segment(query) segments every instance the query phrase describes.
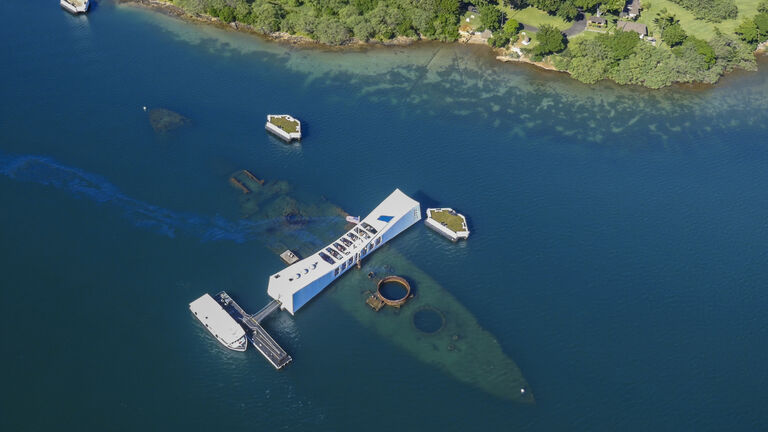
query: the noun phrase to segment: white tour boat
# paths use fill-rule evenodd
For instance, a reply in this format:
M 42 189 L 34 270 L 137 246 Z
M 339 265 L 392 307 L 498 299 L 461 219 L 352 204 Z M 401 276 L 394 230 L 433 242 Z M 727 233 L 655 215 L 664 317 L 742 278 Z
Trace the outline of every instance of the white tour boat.
M 237 351 L 245 351 L 247 347 L 247 338 L 244 330 L 220 304 L 208 294 L 205 294 L 190 304 L 190 309 L 197 318 L 216 339 L 227 348 Z
M 64 9 L 73 14 L 85 13 L 89 10 L 90 0 L 60 0 L 60 6 Z

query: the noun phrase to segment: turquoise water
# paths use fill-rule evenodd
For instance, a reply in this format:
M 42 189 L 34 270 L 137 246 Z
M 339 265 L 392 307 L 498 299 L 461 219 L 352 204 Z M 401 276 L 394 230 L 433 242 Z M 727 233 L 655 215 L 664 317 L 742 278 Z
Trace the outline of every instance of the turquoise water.
M 180 22 L 163 16 L 101 1 L 88 17 L 71 17 L 47 1 L 6 4 L 8 20 L 1 26 L 0 139 L 0 259 L 5 299 L 0 303 L 2 339 L 2 430 L 83 429 L 368 430 L 467 430 L 482 427 L 524 431 L 579 430 L 766 430 L 768 422 L 763 404 L 768 396 L 766 292 L 768 228 L 768 69 L 731 76 L 715 88 L 676 88 L 659 91 L 575 83 L 559 75 L 495 62 L 483 49 L 439 44 L 345 52 L 302 49 L 264 42 L 249 36 Z M 277 373 L 254 350 L 241 354 L 223 350 L 191 317 L 186 304 L 203 293 L 227 290 L 251 311 L 266 303 L 266 278 L 283 265 L 261 242 L 275 225 L 244 222 L 228 175 L 244 167 L 265 179 L 283 179 L 294 185 L 296 195 L 314 199 L 323 196 L 353 214 L 364 215 L 397 186 L 427 205 L 452 206 L 469 216 L 471 240 L 454 245 L 420 224 L 393 241 L 393 246 L 416 262 L 471 310 L 521 368 L 538 400 L 535 406 L 515 405 L 464 385 L 389 344 L 321 296 L 292 318 L 283 312 L 268 324 L 295 362 Z M 276 112 L 292 113 L 304 121 L 307 130 L 301 146 L 286 146 L 263 131 L 265 115 Z M 154 133 L 142 106 L 171 108 L 191 119 L 190 125 L 163 135 Z M 372 418 L 386 412 L 387 422 Z

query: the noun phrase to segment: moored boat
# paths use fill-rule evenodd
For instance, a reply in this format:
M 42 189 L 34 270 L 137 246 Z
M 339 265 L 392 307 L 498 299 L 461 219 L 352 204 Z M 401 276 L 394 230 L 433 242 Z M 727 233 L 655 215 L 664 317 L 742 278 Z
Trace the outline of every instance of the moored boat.
M 247 348 L 247 341 L 246 334 L 243 328 L 223 309 L 221 305 L 208 294 L 205 294 L 189 304 L 190 309 L 195 316 L 205 327 L 221 344 L 230 349 L 236 351 L 245 351 Z
M 60 6 L 67 11 L 73 14 L 82 14 L 87 13 L 90 5 L 90 0 L 60 0 Z

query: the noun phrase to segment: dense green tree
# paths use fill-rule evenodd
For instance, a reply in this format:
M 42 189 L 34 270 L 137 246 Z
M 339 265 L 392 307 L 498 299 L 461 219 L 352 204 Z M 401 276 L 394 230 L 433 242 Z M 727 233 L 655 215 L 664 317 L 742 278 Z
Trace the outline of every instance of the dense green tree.
M 701 56 L 703 60 L 706 65 L 706 69 L 710 69 L 708 68 L 715 64 L 716 59 L 716 55 L 713 48 L 705 41 L 701 39 L 697 38 L 693 36 L 689 36 L 685 41 L 681 48 L 688 49 L 688 47 L 692 47 L 692 48 L 697 54 Z
M 498 31 L 501 27 L 501 23 L 502 15 L 501 11 L 495 6 L 490 4 L 481 4 L 478 8 L 480 15 L 480 20 L 481 26 L 485 28 L 494 32 Z
M 758 29 L 759 34 L 758 37 L 758 42 L 764 42 L 768 36 L 768 13 L 758 13 L 754 18 L 754 22 Z
M 626 0 L 603 0 L 599 7 L 601 11 L 608 12 L 618 13 L 623 10 L 626 4 Z
M 578 16 L 579 12 L 577 8 L 572 1 L 564 1 L 558 8 L 556 14 L 559 17 L 567 21 L 570 21 L 574 19 Z
M 669 26 L 668 26 L 662 30 L 662 40 L 666 43 L 671 47 L 679 45 L 683 43 L 687 37 L 687 35 L 680 24 L 677 22 Z
M 218 10 L 218 18 L 227 23 L 234 22 L 236 17 L 235 10 L 232 6 L 226 5 Z
M 367 41 L 373 37 L 375 31 L 371 23 L 362 16 L 359 16 L 351 18 L 347 21 L 347 25 L 351 27 L 354 35 L 356 38 L 362 41 Z
M 494 34 L 490 39 L 489 37 L 488 43 L 490 46 L 499 48 L 504 47 L 510 43 L 510 37 L 506 35 L 501 32 L 497 33 L 499 34 Z
M 759 33 L 757 25 L 755 23 L 754 19 L 750 18 L 746 18 L 735 28 L 735 33 L 739 35 L 742 40 L 750 44 L 757 44 L 759 37 Z
M 533 6 L 544 11 L 554 14 L 560 6 L 563 0 L 528 0 L 528 3 Z
M 599 3 L 600 5 L 601 0 L 574 0 L 573 2 L 576 7 L 581 8 L 585 10 L 591 10 L 595 8 Z
M 437 16 L 432 22 L 432 26 L 434 29 L 434 38 L 441 40 L 455 40 L 458 36 L 459 6 L 459 0 L 435 0 L 434 9 Z M 415 1 L 415 7 L 419 8 L 419 3 Z M 428 3 L 424 0 L 423 3 Z M 420 6 L 427 6 L 426 4 Z
M 641 42 L 636 33 L 634 32 L 626 32 L 620 30 L 612 34 L 602 34 L 598 36 L 597 41 L 604 46 L 611 60 L 617 62 L 628 57 L 633 53 L 636 46 Z
M 521 26 L 517 20 L 513 19 L 508 19 L 505 23 L 502 30 L 505 35 L 511 38 L 515 36 L 519 33 Z
M 374 9 L 378 4 L 379 0 L 351 0 L 350 3 L 363 13 L 366 13 Z
M 674 14 L 668 12 L 666 8 L 662 8 L 657 15 L 653 20 L 653 23 L 660 29 L 658 30 L 664 31 L 668 27 L 675 24 L 679 23 L 679 21 Z
M 237 0 L 234 7 L 235 11 L 235 17 L 236 21 L 251 24 L 251 6 L 244 0 Z
M 768 39 L 768 13 L 759 13 L 753 18 L 747 18 L 735 29 L 735 33 L 737 33 L 743 41 L 753 45 L 760 43 Z
M 768 13 L 768 0 L 762 0 L 758 3 L 757 7 L 757 11 L 760 13 Z
M 542 25 L 536 35 L 538 43 L 534 49 L 534 54 L 541 56 L 562 51 L 565 47 L 565 36 L 556 28 L 550 25 Z
M 709 43 L 716 55 L 716 63 L 719 67 L 721 72 L 733 70 L 735 68 L 740 68 L 748 70 L 756 70 L 756 65 L 755 58 L 751 46 L 728 36 L 721 34 L 717 34 Z
M 348 29 L 337 19 L 331 18 L 329 19 L 324 19 L 319 22 L 315 31 L 316 38 L 321 42 L 332 45 L 339 45 L 345 42 L 349 39 L 349 34 Z
M 563 56 L 556 56 L 555 66 L 559 69 L 569 71 L 572 77 L 582 82 L 591 84 L 605 78 L 610 67 L 611 62 L 610 53 L 603 43 L 598 40 L 581 39 L 569 45 L 568 49 L 563 54 Z M 561 57 L 568 59 L 564 62 L 556 60 Z
M 723 20 L 736 18 L 738 14 L 738 8 L 733 0 L 669 0 L 678 4 L 693 13 L 696 18 L 713 22 L 719 22 Z
M 264 3 L 257 6 L 255 2 L 253 5 L 254 8 L 251 15 L 252 26 L 261 31 L 267 33 L 279 31 L 282 17 L 282 9 L 277 6 L 270 3 Z

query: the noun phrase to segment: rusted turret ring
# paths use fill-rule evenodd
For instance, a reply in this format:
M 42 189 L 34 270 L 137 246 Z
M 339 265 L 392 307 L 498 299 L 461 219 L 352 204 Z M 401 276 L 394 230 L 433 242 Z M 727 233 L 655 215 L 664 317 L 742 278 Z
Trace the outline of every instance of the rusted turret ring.
M 407 301 L 411 294 L 411 289 L 410 285 L 407 280 L 401 277 L 397 276 L 387 276 L 380 280 L 377 285 L 377 290 L 376 294 L 378 298 L 386 304 L 395 307 L 399 307 Z M 388 299 L 381 293 L 381 289 L 382 285 L 390 282 L 394 283 L 398 283 L 405 287 L 406 291 L 402 297 L 398 299 Z

